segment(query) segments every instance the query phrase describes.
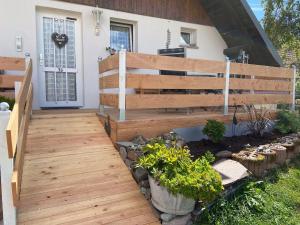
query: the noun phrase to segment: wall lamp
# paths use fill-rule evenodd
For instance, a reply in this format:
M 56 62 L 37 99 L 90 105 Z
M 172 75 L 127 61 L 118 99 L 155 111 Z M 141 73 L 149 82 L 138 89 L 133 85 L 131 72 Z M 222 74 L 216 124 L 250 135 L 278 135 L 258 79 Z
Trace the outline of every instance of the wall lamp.
M 96 6 L 96 7 L 92 12 L 93 15 L 95 20 L 95 35 L 98 36 L 99 36 L 100 32 L 100 19 L 103 12 L 97 7 L 99 6 Z

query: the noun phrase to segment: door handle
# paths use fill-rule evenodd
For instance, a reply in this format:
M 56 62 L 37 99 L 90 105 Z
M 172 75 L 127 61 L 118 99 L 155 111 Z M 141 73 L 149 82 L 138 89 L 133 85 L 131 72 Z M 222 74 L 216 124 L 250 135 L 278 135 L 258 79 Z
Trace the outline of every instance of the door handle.
M 43 53 L 40 53 L 39 58 L 40 67 L 41 66 L 45 65 L 44 64 L 44 57 Z

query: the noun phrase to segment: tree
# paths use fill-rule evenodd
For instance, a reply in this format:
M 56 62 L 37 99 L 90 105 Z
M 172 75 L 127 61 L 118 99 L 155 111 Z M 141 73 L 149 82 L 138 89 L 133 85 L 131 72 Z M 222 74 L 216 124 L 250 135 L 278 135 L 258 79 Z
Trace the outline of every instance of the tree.
M 279 51 L 285 65 L 289 66 L 294 63 L 299 69 L 300 63 L 300 0 L 262 0 L 264 8 L 265 14 L 263 21 L 263 25 L 266 32 L 271 40 L 275 46 Z

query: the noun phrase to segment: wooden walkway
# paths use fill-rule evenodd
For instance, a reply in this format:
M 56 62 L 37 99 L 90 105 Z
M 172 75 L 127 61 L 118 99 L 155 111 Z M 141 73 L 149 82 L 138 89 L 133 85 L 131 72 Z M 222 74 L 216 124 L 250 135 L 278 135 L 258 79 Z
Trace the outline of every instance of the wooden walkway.
M 155 225 L 160 224 L 154 215 L 150 206 L 141 193 L 127 168 L 121 159 L 104 130 L 95 113 L 78 113 L 76 114 L 52 114 L 34 115 L 30 124 L 27 142 L 20 203 L 18 214 L 18 224 L 35 225 L 51 225 L 62 224 L 67 225 L 84 224 L 139 225 Z

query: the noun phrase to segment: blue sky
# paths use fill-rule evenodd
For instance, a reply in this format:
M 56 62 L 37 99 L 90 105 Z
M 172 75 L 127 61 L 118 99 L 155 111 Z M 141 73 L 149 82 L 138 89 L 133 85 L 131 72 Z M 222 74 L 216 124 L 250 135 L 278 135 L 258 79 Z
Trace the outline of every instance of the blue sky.
M 263 8 L 261 4 L 261 0 L 247 0 L 247 1 L 255 14 L 259 21 L 261 21 L 261 20 L 263 17 L 264 13 Z

